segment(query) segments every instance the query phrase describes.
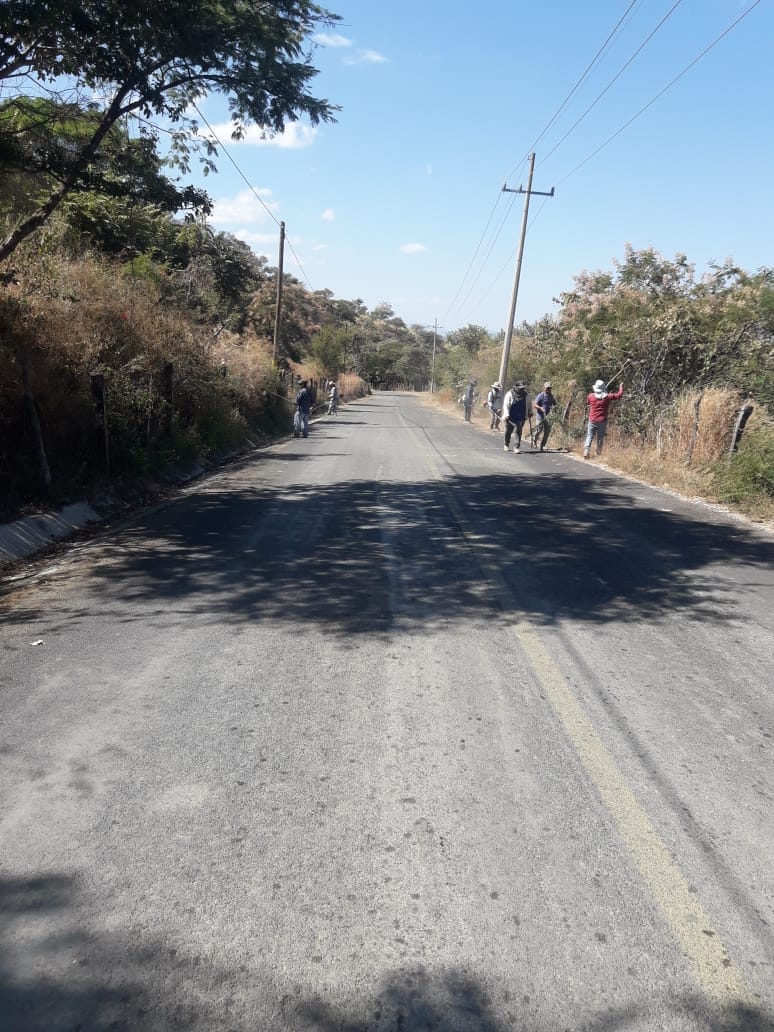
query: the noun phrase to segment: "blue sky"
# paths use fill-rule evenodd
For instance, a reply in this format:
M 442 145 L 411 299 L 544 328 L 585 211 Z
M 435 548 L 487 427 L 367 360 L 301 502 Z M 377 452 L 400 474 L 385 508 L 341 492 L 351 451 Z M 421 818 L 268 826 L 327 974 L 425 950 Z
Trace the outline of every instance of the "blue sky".
M 580 166 L 750 7 L 755 0 L 621 0 L 523 2 L 486 0 L 476 5 L 449 0 L 332 0 L 327 6 L 343 19 L 319 41 L 312 92 L 341 107 L 337 123 L 316 128 L 296 124 L 270 143 L 253 134 L 240 143 L 228 142 L 228 150 L 275 218 L 285 220 L 289 243 L 285 268 L 315 289 L 330 289 L 338 298 L 361 298 L 369 308 L 386 301 L 409 323 L 438 324 L 447 332 L 472 321 L 497 332 L 506 323 L 524 198 L 501 193 L 501 186 L 526 184 L 528 153 L 536 151 L 534 190 L 557 189 L 554 199 L 533 197 L 515 322 L 557 311 L 554 300 L 582 270 L 610 269 L 627 245 L 654 248 L 669 257 L 683 252 L 699 270 L 730 257 L 749 272 L 773 264 L 774 77 L 771 72 L 774 2 L 761 0 L 742 21 L 623 132 Z M 237 234 L 276 265 L 278 227 L 222 154 L 216 176 L 198 179 L 214 199 L 216 227 Z M 224 104 L 212 97 L 201 109 L 223 140 L 229 139 Z M 554 121 L 548 124 L 623 17 L 621 28 Z

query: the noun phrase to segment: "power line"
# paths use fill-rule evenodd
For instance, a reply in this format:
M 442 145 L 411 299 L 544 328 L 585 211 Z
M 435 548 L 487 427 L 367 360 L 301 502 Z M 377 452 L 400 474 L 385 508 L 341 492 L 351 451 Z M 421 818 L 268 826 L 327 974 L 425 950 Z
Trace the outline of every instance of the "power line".
M 196 111 L 210 132 L 213 138 L 226 156 L 255 197 L 279 227 L 280 221 L 265 203 L 241 169 L 226 147 L 220 139 L 209 122 L 203 114 L 196 103 L 192 101 L 192 106 Z
M 487 220 L 486 224 L 469 263 L 455 294 L 446 310 L 441 317 L 443 323 L 454 307 L 457 299 L 466 281 L 477 256 L 490 225 L 496 209 L 501 199 L 501 192 L 498 192 L 498 196 Z
M 514 248 L 510 255 L 484 293 L 478 298 L 477 305 L 482 304 L 486 299 L 507 269 L 511 266 L 517 252 L 518 248 Z M 531 229 L 535 222 L 542 212 L 550 198 L 547 197 L 542 203 L 531 219 L 528 226 L 528 230 Z
M 675 0 L 674 4 L 640 45 L 607 85 L 560 139 L 543 159 L 544 161 L 553 155 L 558 148 L 571 134 L 633 62 L 639 54 L 661 28 L 682 2 L 682 0 Z
M 252 193 L 262 206 L 279 227 L 281 223 L 260 196 L 212 127 L 195 102 L 192 105 L 212 135 L 214 139 Z M 305 271 L 302 263 L 289 240 L 286 238 L 287 244 L 299 268 L 304 279 L 311 290 L 314 289 Z
M 476 248 L 452 300 L 441 318 L 444 323 L 455 307 L 455 303 L 466 283 L 486 236 L 498 205 L 502 197 L 502 189 L 498 194 Z M 484 268 L 494 246 L 501 233 L 514 202 L 512 198 L 502 218 L 498 229 L 483 261 L 481 267 L 464 299 L 457 307 L 462 309 Z
M 535 150 L 538 144 L 542 139 L 588 76 L 592 69 L 625 22 L 634 8 L 643 2 L 640 0 L 631 0 L 628 7 L 575 84 L 547 123 L 534 142 L 528 149 L 527 155 Z M 518 166 L 506 177 L 512 178 Z
M 582 161 L 570 172 L 558 182 L 563 183 L 594 157 L 605 147 L 615 139 L 674 85 L 745 18 L 762 0 L 755 0 L 752 4 L 714 40 L 709 44 L 664 87 L 646 103 L 643 107 Z
M 458 307 L 462 309 L 467 302 L 485 268 L 491 254 L 500 236 L 515 202 L 515 197 L 512 197 L 509 202 L 498 229 L 490 244 L 489 248 L 484 258 L 480 268 L 469 288 L 467 293 Z
M 512 178 L 553 124 L 588 76 L 590 72 L 615 37 L 634 9 L 643 0 L 631 0 L 623 14 L 609 34 L 581 75 L 520 162 L 514 167 L 507 178 Z M 443 322 L 455 308 L 455 304 L 467 281 L 488 231 L 501 196 L 500 192 L 487 220 L 486 224 L 457 290 L 442 318 Z M 467 293 L 458 307 L 464 307 L 483 271 L 515 202 L 512 198 L 506 210 L 499 227 L 484 258 L 480 268 Z M 542 211 L 545 201 L 537 213 Z M 502 269 L 495 281 L 502 275 Z

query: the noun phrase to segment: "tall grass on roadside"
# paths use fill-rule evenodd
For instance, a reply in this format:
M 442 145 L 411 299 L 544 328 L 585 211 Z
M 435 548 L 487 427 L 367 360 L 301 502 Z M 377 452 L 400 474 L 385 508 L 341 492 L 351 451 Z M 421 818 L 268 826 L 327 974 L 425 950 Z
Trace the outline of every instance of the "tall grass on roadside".
M 21 370 L 26 366 L 30 391 L 38 414 L 55 497 L 68 498 L 104 478 L 109 469 L 110 477 L 152 473 L 171 461 L 235 449 L 252 427 L 270 428 L 272 416 L 283 408 L 276 396 L 279 386 L 266 344 L 255 338 L 218 335 L 169 302 L 159 281 L 140 277 L 105 258 L 83 257 L 75 261 L 46 262 L 22 272 L 0 297 L 0 438 L 0 472 L 4 494 L 21 502 L 34 498 L 40 487 Z M 101 406 L 103 382 L 107 414 L 106 436 Z
M 709 388 L 702 392 L 686 392 L 671 405 L 656 412 L 649 428 L 637 436 L 623 433 L 613 417 L 603 457 L 607 464 L 651 483 L 668 487 L 680 493 L 732 505 L 757 519 L 774 520 L 774 421 L 762 406 L 757 405 L 735 453 L 729 456 L 734 425 L 740 405 L 739 393 L 725 389 Z

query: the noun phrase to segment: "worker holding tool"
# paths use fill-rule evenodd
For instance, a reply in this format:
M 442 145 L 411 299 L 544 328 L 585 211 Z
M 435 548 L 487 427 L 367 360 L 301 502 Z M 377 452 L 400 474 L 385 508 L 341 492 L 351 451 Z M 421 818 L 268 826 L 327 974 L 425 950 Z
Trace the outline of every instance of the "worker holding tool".
M 622 382 L 617 392 L 608 393 L 606 384 L 599 378 L 594 384 L 592 391 L 587 397 L 588 415 L 588 428 L 584 446 L 583 455 L 584 459 L 589 459 L 591 446 L 596 436 L 596 454 L 598 457 L 601 453 L 606 433 L 609 407 L 612 402 L 621 399 L 623 395 L 624 386 Z
M 543 452 L 551 430 L 551 425 L 548 418 L 551 411 L 556 405 L 556 399 L 552 393 L 552 382 L 545 382 L 543 391 L 538 394 L 533 403 L 535 411 L 536 423 L 532 436 L 532 444 L 535 448 L 540 441 L 539 451 Z
M 514 453 L 519 454 L 521 442 L 522 432 L 527 413 L 527 392 L 526 385 L 519 380 L 506 394 L 503 403 L 503 416 L 505 423 L 504 450 L 509 451 L 510 444 L 514 429 L 516 433 L 516 441 L 513 449 Z
M 500 416 L 500 404 L 502 396 L 502 386 L 499 381 L 495 381 L 491 386 L 488 392 L 486 401 L 484 402 L 485 407 L 489 408 L 491 413 L 490 424 L 490 430 L 495 430 L 499 428 Z

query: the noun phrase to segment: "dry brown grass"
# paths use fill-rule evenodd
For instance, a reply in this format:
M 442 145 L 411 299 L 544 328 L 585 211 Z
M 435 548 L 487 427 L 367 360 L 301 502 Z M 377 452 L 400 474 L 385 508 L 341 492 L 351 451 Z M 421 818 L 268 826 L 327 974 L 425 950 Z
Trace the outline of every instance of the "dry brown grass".
M 354 373 L 340 373 L 336 380 L 341 401 L 362 397 L 367 393 L 366 385 L 362 378 Z M 309 380 L 320 380 L 324 378 L 315 362 L 302 362 L 296 363 L 290 362 L 289 366 L 293 374 Z
M 217 338 L 211 347 L 211 355 L 215 364 L 225 366 L 230 382 L 237 382 L 246 396 L 252 396 L 270 381 L 272 373 L 272 343 L 249 332 L 241 336 L 224 330 Z
M 343 400 L 347 400 L 362 397 L 366 394 L 366 386 L 362 378 L 353 373 L 345 373 L 340 375 L 337 381 L 340 395 Z
M 703 392 L 695 441 L 694 435 L 697 392 L 687 392 L 662 417 L 651 433 L 638 440 L 623 436 L 613 425 L 607 435 L 602 463 L 651 484 L 672 490 L 679 494 L 717 504 L 722 503 L 716 485 L 716 474 L 721 464 L 727 461 L 734 424 L 740 406 L 738 393 L 711 387 Z M 733 507 L 759 521 L 774 525 L 774 500 L 760 493 Z M 774 423 L 761 406 L 756 408 L 748 424 L 748 430 L 758 427 L 774 431 Z

